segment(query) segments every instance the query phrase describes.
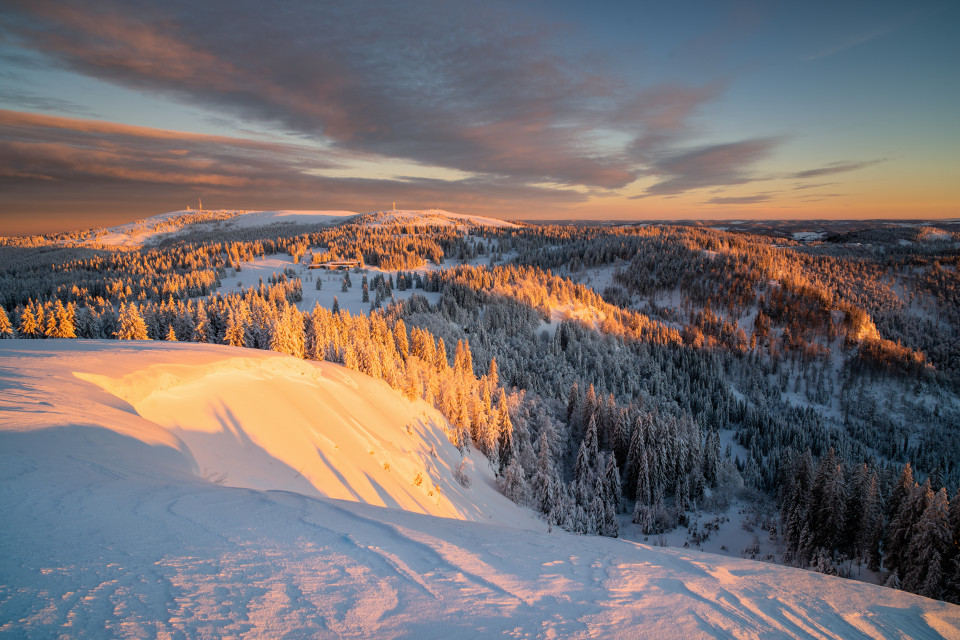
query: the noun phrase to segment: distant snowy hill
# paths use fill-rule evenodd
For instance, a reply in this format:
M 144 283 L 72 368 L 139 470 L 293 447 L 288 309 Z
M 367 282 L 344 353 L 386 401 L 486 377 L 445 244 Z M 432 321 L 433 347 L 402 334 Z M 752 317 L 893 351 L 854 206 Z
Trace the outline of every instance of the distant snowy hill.
M 552 532 L 492 489 L 490 470 L 476 457 L 467 489 L 452 478 L 460 453 L 442 437 L 442 419 L 424 404 L 411 404 L 383 384 L 330 363 L 317 365 L 266 352 L 193 344 L 20 340 L 0 342 L 0 637 L 142 638 L 227 637 L 268 638 L 418 637 L 671 638 L 911 638 L 960 637 L 960 607 L 874 586 L 773 565 L 678 550 L 657 549 L 613 539 Z
M 372 226 L 383 226 L 391 224 L 403 224 L 413 226 L 444 226 L 462 228 L 471 228 L 480 226 L 495 227 L 515 227 L 519 225 L 493 218 L 460 214 L 435 209 L 431 210 L 399 210 L 360 214 L 348 211 L 304 210 L 253 211 L 239 210 L 227 210 L 207 211 L 183 210 L 163 213 L 151 217 L 102 230 L 85 239 L 81 243 L 116 249 L 133 249 L 158 240 L 178 235 L 190 230 L 205 230 L 250 228 L 284 224 L 311 225 L 333 225 L 349 222 L 355 222 Z M 70 238 L 63 241 L 72 244 L 74 239 Z
M 517 228 L 517 224 L 493 218 L 460 214 L 437 209 L 431 210 L 396 210 L 365 214 L 357 218 L 356 222 L 370 226 L 384 226 L 396 224 L 412 226 L 434 226 L 464 228 L 483 227 Z

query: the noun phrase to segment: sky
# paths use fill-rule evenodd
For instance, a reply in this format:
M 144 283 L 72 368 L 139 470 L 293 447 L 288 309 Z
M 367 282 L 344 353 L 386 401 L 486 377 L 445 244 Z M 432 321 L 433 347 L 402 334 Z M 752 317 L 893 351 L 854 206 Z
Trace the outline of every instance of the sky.
M 764 1 L 580 2 L 561 0 L 458 2 L 449 0 L 262 3 L 250 0 L 74 2 L 0 0 L 0 235 L 43 233 L 113 225 L 203 202 L 204 208 L 384 210 L 433 208 L 512 219 L 960 218 L 960 4 L 954 0 L 790 2 Z

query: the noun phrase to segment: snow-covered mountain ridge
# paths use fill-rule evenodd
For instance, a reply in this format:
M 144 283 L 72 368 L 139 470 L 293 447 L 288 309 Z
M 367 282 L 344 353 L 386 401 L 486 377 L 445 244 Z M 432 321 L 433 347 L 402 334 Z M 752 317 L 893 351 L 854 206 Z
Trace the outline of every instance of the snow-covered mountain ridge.
M 960 637 L 960 608 L 896 591 L 774 565 L 543 530 L 520 509 L 492 491 L 489 471 L 476 465 L 469 490 L 449 480 L 459 453 L 441 438 L 440 421 L 424 405 L 408 403 L 380 382 L 331 364 L 314 365 L 276 354 L 206 345 L 5 340 L 0 363 L 0 636 L 19 637 L 441 637 L 818 637 Z M 444 514 L 496 525 L 436 518 L 407 477 L 417 464 L 441 483 L 451 506 Z M 334 500 L 341 486 L 353 502 Z M 298 470 L 298 453 L 312 461 Z
M 109 228 L 64 234 L 40 243 L 73 246 L 88 246 L 106 249 L 130 250 L 190 231 L 232 230 L 281 225 L 313 225 L 332 226 L 350 222 L 373 227 L 379 227 L 391 225 L 448 227 L 462 229 L 481 227 L 518 227 L 513 223 L 494 218 L 461 214 L 438 209 L 424 210 L 394 210 L 366 213 L 336 210 L 196 210 L 187 209 L 163 213 Z

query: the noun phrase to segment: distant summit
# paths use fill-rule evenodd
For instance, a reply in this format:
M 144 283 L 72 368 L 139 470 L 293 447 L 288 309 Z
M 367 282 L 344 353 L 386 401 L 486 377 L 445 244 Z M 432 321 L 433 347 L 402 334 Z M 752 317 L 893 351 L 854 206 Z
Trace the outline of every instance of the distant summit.
M 445 226 L 461 228 L 492 227 L 518 228 L 520 225 L 500 219 L 454 213 L 438 209 L 428 210 L 395 210 L 370 213 L 359 216 L 355 221 L 364 225 L 376 227 L 394 225 L 421 226 Z

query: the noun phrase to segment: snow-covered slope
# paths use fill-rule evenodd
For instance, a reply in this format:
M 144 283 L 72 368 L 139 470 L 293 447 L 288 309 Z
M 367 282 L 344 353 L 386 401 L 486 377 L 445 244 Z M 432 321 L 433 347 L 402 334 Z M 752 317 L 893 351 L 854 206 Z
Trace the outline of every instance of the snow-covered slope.
M 382 382 L 332 363 L 314 363 L 275 353 L 216 345 L 74 341 L 0 342 L 0 360 L 19 371 L 15 380 L 60 379 L 55 388 L 40 386 L 32 395 L 46 399 L 54 393 L 64 398 L 54 404 L 70 411 L 71 420 L 95 425 L 106 419 L 106 427 L 150 444 L 162 444 L 179 450 L 197 475 L 220 484 L 264 490 L 276 489 L 403 509 L 438 516 L 540 527 L 539 522 L 497 492 L 486 460 L 477 454 L 465 463 L 475 481 L 466 489 L 452 475 L 462 456 L 445 436 L 446 422 L 438 412 L 422 402 L 412 403 Z M 67 403 L 66 397 L 84 399 Z
M 465 228 L 485 226 L 489 227 L 518 228 L 517 224 L 494 218 L 454 213 L 438 209 L 429 210 L 395 210 L 364 214 L 358 218 L 356 222 L 376 227 L 397 224 L 412 226 L 435 226 Z
M 488 471 L 475 467 L 471 489 L 457 490 L 448 476 L 458 454 L 444 443 L 429 408 L 408 404 L 383 385 L 331 364 L 318 367 L 278 355 L 217 346 L 73 341 L 5 341 L 0 344 L 0 637 L 143 638 L 541 637 L 570 638 L 960 637 L 960 608 L 882 588 L 783 567 L 692 552 L 651 548 L 618 540 L 536 530 L 538 524 L 490 490 Z M 430 516 L 434 502 L 421 500 L 407 477 L 418 465 L 445 481 L 443 492 L 458 517 L 498 523 L 488 524 Z M 352 486 L 352 503 L 318 496 L 339 494 Z M 377 507 L 395 502 L 408 510 Z
M 217 211 L 199 211 L 181 210 L 154 215 L 148 218 L 106 229 L 84 243 L 113 249 L 134 249 L 155 241 L 182 233 L 187 230 L 230 229 L 267 226 L 283 223 L 335 225 L 355 217 L 357 213 L 346 211 L 318 211 L 296 210 L 261 211 L 221 210 Z
M 399 210 L 360 214 L 348 211 L 330 210 L 295 210 L 253 211 L 237 210 L 199 211 L 181 210 L 160 214 L 144 219 L 103 230 L 81 243 L 116 249 L 135 249 L 145 244 L 192 230 L 230 229 L 260 227 L 286 223 L 305 225 L 333 225 L 354 221 L 372 226 L 382 226 L 392 224 L 404 224 L 414 226 L 444 226 L 466 228 L 482 226 L 503 227 L 516 227 L 517 225 L 499 219 L 453 213 L 441 210 Z

